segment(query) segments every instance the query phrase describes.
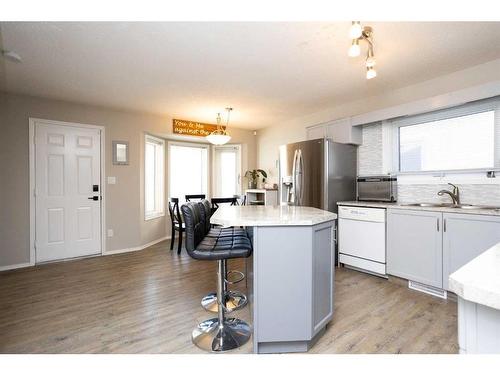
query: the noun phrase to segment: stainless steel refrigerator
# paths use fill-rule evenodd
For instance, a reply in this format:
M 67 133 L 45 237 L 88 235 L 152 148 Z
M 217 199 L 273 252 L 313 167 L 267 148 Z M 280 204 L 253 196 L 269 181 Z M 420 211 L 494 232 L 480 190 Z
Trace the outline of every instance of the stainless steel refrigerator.
M 337 213 L 337 201 L 355 200 L 356 192 L 357 146 L 337 143 L 327 139 L 312 140 L 289 144 L 280 146 L 280 162 L 279 166 L 280 172 L 280 204 L 285 205 L 294 205 L 315 207 Z

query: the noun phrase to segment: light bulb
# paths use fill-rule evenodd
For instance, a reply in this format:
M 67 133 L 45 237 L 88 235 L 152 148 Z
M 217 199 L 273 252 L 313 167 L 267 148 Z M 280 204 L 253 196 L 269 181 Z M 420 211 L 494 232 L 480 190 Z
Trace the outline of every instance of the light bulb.
M 350 48 L 349 47 L 348 55 L 351 57 L 356 57 L 360 55 L 360 50 L 359 41 L 356 39 L 354 39 Z
M 367 67 L 366 78 L 367 79 L 371 79 L 376 77 L 377 75 L 376 71 L 373 67 L 369 67 L 368 69 Z
M 361 25 L 359 21 L 354 21 L 353 20 L 352 25 L 349 31 L 349 37 L 352 39 L 357 39 L 361 37 L 362 33 L 362 29 Z

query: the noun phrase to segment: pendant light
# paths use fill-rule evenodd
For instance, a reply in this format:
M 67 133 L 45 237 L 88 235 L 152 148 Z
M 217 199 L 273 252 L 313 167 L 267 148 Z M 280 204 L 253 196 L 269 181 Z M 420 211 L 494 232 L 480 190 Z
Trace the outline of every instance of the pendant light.
M 229 107 L 225 109 L 227 112 L 226 125 L 224 126 L 221 125 L 222 120 L 220 112 L 219 114 L 218 112 L 216 120 L 217 122 L 217 129 L 205 138 L 212 144 L 217 145 L 223 145 L 230 141 L 231 137 L 227 132 L 227 128 L 229 123 L 230 113 L 234 108 Z

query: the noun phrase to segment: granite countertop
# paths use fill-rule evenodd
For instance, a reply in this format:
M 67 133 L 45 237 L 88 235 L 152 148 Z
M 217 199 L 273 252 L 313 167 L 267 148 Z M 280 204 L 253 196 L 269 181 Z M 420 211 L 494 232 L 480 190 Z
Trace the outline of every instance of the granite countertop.
M 210 222 L 213 224 L 225 226 L 310 226 L 337 219 L 337 214 L 312 207 L 290 206 L 220 206 L 211 217 Z
M 500 243 L 499 243 L 483 253 L 449 276 L 449 286 L 452 291 L 465 300 L 483 305 L 500 310 Z
M 412 202 L 404 203 L 406 202 L 376 202 L 354 201 L 344 201 L 336 203 L 340 206 L 346 206 L 369 207 L 375 208 L 394 209 L 398 209 L 417 210 L 422 211 L 445 212 L 465 214 L 474 214 L 483 215 L 500 216 L 500 208 L 494 209 L 468 209 L 452 207 L 442 206 L 420 207 L 422 206 L 409 206 Z

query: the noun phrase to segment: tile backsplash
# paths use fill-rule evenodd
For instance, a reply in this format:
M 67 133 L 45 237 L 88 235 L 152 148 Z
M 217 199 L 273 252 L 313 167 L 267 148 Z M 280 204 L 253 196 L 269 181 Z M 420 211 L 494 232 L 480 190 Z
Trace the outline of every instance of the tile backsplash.
M 406 203 L 418 202 L 441 203 L 451 203 L 451 199 L 448 195 L 438 196 L 437 192 L 444 189 L 451 190 L 451 186 L 444 184 L 417 184 L 413 185 L 401 184 L 398 187 L 398 201 Z M 460 195 L 461 203 L 471 204 L 500 206 L 500 185 L 457 184 L 460 190 Z
M 383 163 L 384 147 L 392 147 L 392 144 L 385 144 L 382 129 L 383 125 L 381 123 L 363 126 L 362 133 L 363 143 L 358 150 L 358 175 L 368 175 L 385 174 L 389 172 Z M 437 195 L 437 192 L 444 189 L 450 190 L 450 186 L 446 184 L 398 184 L 398 201 L 407 203 L 416 202 L 451 202 L 450 197 L 446 195 L 441 197 Z M 461 202 L 469 204 L 490 205 L 500 206 L 500 185 L 496 184 L 456 184 L 460 190 L 460 194 Z

